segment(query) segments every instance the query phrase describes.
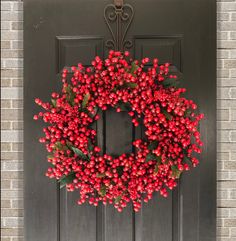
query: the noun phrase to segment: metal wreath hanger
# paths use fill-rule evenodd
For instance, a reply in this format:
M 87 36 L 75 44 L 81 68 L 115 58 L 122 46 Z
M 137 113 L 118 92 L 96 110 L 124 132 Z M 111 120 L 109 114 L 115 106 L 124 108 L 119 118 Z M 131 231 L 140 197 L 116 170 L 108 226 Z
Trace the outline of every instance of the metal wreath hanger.
M 104 18 L 110 32 L 112 38 L 107 40 L 105 43 L 105 45 L 107 48 L 116 50 L 123 51 L 132 47 L 134 42 L 130 39 L 126 39 L 127 32 L 132 22 L 134 15 L 134 11 L 133 7 L 129 4 L 124 4 L 123 0 L 114 0 L 114 4 L 108 4 L 104 9 Z

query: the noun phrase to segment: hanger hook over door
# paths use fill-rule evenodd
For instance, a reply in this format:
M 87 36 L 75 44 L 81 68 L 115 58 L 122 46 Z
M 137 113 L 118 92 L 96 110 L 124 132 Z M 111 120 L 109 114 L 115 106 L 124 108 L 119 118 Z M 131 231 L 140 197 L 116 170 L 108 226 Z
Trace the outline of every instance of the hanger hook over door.
M 129 4 L 124 4 L 123 0 L 114 0 L 114 4 L 108 4 L 104 9 L 104 18 L 107 25 L 110 33 L 111 35 L 111 39 L 106 40 L 105 45 L 107 48 L 116 50 L 121 51 L 123 51 L 132 47 L 134 42 L 130 39 L 126 39 L 126 36 L 132 22 L 134 15 L 134 11 L 133 7 Z

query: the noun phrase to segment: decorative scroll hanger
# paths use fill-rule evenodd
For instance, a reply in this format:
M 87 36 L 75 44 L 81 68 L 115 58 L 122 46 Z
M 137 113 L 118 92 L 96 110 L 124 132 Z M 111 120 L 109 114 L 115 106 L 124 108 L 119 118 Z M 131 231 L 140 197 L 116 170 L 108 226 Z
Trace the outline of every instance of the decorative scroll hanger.
M 104 18 L 107 25 L 111 34 L 112 38 L 107 40 L 105 44 L 107 48 L 116 50 L 123 51 L 132 47 L 133 43 L 131 39 L 126 39 L 127 32 L 132 22 L 134 15 L 134 11 L 133 7 L 129 4 L 124 4 L 123 0 L 114 0 L 114 4 L 109 4 L 105 7 L 104 12 Z

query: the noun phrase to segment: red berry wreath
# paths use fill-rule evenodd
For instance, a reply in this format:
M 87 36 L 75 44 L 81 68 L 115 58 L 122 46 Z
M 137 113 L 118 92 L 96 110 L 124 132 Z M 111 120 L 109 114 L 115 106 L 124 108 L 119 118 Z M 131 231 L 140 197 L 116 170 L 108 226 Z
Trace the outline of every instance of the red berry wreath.
M 68 192 L 79 188 L 80 196 L 79 205 L 87 201 L 91 204 L 97 206 L 99 202 L 113 204 L 120 212 L 131 201 L 136 212 L 140 209 L 142 199 L 147 203 L 155 191 L 159 191 L 162 196 L 167 197 L 167 189 L 173 189 L 177 184 L 176 180 L 182 172 L 189 170 L 191 165 L 195 167 L 199 161 L 193 156 L 194 152 L 200 153 L 202 144 L 197 128 L 199 120 L 203 117 L 203 114 L 195 114 L 194 110 L 198 107 L 191 101 L 181 96 L 185 89 L 176 87 L 177 76 L 169 74 L 169 64 L 158 65 L 158 60 L 154 58 L 152 67 L 144 67 L 150 61 L 146 57 L 140 63 L 129 59 L 129 53 L 110 51 L 108 58 L 103 60 L 97 56 L 92 63 L 92 67 L 84 68 L 81 63 L 76 67 L 71 67 L 73 75 L 68 82 L 68 69 L 63 69 L 62 78 L 63 85 L 61 93 L 52 93 L 51 103 L 45 103 L 38 99 L 34 101 L 46 110 L 35 115 L 34 119 L 42 118 L 44 122 L 48 122 L 48 127 L 43 128 L 46 137 L 40 138 L 40 142 L 45 143 L 47 150 L 50 154 L 47 159 L 52 165 L 47 171 L 46 176 L 57 179 L 62 186 L 66 185 Z M 145 139 L 134 140 L 135 153 L 126 153 L 116 157 L 106 154 L 101 154 L 100 148 L 96 144 L 96 132 L 90 125 L 99 119 L 98 109 L 105 111 L 110 107 L 116 108 L 117 112 L 126 111 L 131 116 L 134 126 L 138 126 L 142 121 L 145 129 Z

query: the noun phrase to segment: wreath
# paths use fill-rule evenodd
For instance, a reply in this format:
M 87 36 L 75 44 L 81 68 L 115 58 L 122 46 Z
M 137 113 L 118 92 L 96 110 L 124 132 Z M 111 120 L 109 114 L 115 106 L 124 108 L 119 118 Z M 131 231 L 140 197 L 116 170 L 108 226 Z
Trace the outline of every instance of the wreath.
M 197 106 L 192 100 L 188 100 L 181 95 L 187 90 L 176 87 L 179 81 L 178 76 L 170 72 L 170 63 L 159 65 L 157 59 L 153 59 L 152 64 L 148 58 L 133 61 L 129 56 L 129 52 L 110 51 L 107 59 L 103 60 L 97 56 L 92 62 L 90 67 L 85 67 L 80 63 L 76 66 L 62 70 L 62 93 L 52 93 L 51 102 L 43 102 L 38 98 L 34 101 L 45 110 L 34 116 L 35 120 L 42 118 L 48 125 L 43 129 L 45 136 L 38 141 L 44 143 L 49 154 L 47 158 L 52 165 L 46 172 L 47 177 L 57 179 L 61 187 L 66 186 L 67 191 L 79 190 L 80 196 L 78 204 L 88 202 L 96 207 L 99 202 L 111 204 L 120 211 L 131 201 L 135 212 L 140 209 L 142 201 L 147 202 L 152 198 L 154 192 L 159 192 L 162 196 L 167 197 L 168 189 L 172 190 L 177 185 L 177 181 L 181 174 L 200 163 L 194 153 L 200 153 L 202 144 L 199 133 L 197 129 L 199 121 L 204 115 L 195 113 Z M 125 153 L 119 156 L 114 156 L 103 153 L 97 144 L 96 131 L 92 126 L 99 118 L 100 113 L 110 108 L 115 108 L 117 112 L 126 111 L 132 118 L 132 122 L 135 127 L 142 124 L 145 135 L 143 139 L 137 139 L 132 143 L 135 148 L 134 153 Z

